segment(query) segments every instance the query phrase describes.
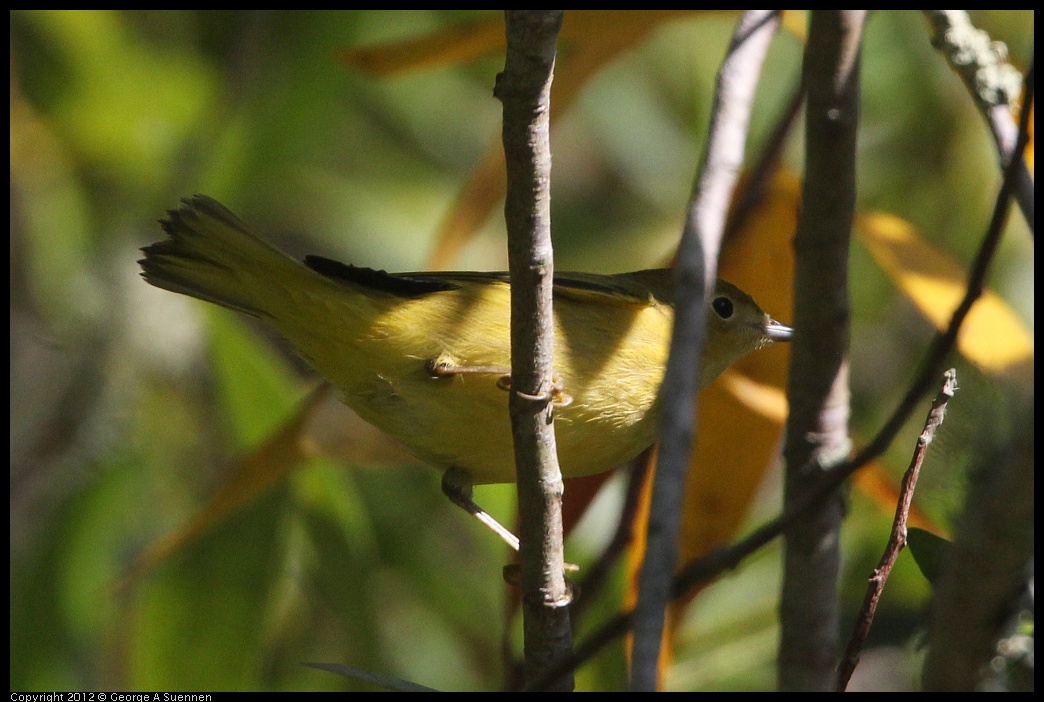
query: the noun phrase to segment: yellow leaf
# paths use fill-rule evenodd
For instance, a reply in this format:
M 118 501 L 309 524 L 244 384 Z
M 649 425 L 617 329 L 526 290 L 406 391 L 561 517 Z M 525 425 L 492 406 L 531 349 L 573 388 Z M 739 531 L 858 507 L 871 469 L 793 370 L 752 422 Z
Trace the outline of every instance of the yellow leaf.
M 857 229 L 864 244 L 879 265 L 930 322 L 940 331 L 947 326 L 954 311 L 965 293 L 968 275 L 964 268 L 949 256 L 924 240 L 915 227 L 903 220 L 885 213 L 872 213 L 858 216 Z M 1029 371 L 1033 357 L 1033 341 L 1023 322 L 999 296 L 987 289 L 969 312 L 958 338 L 958 348 L 962 355 L 985 372 L 995 374 Z

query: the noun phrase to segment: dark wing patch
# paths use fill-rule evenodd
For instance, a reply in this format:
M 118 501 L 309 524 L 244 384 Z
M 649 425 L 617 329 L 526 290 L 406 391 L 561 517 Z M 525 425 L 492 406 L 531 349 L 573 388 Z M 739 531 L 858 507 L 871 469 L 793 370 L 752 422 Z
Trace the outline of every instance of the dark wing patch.
M 508 272 L 427 272 L 389 273 L 383 270 L 355 266 L 314 255 L 305 257 L 305 264 L 313 270 L 330 279 L 360 286 L 404 298 L 421 297 L 432 293 L 456 290 L 467 284 L 511 284 Z M 671 271 L 662 269 L 611 275 L 569 272 L 556 274 L 554 278 L 554 294 L 582 303 L 633 306 L 648 306 L 654 299 L 664 304 L 672 304 L 671 290 L 673 283 Z
M 386 271 L 350 265 L 320 256 L 310 255 L 304 259 L 305 266 L 332 280 L 357 285 L 404 298 L 420 297 L 432 293 L 459 289 L 459 286 L 448 280 L 414 274 L 391 274 Z
M 671 304 L 670 286 L 672 281 L 670 271 L 655 269 L 622 274 L 606 275 L 583 273 L 563 273 L 555 276 L 555 294 L 581 301 L 603 304 L 634 306 L 648 306 L 654 299 L 664 304 Z

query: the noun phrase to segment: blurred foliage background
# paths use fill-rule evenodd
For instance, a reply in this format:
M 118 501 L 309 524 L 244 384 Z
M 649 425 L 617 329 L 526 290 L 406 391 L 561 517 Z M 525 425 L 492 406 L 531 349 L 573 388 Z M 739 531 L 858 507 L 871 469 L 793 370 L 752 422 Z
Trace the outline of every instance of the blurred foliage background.
M 341 663 L 443 689 L 499 689 L 507 676 L 501 642 L 517 637 L 500 571 L 507 554 L 440 495 L 438 474 L 392 452 L 331 399 L 320 410 L 340 446 L 296 470 L 138 577 L 121 581 L 150 546 L 183 528 L 224 483 L 229 461 L 283 426 L 317 380 L 259 326 L 148 286 L 138 278 L 137 249 L 162 237 L 156 221 L 183 196 L 200 191 L 220 200 L 277 245 L 295 255 L 315 253 L 388 270 L 423 270 L 436 249 L 435 234 L 477 161 L 499 140 L 500 107 L 490 94 L 503 54 L 381 77 L 347 64 L 342 51 L 440 32 L 492 16 L 485 12 L 407 11 L 301 12 L 144 11 L 85 12 L 17 11 L 11 15 L 11 680 L 12 690 L 339 690 L 371 687 L 299 665 L 301 661 Z M 619 52 L 584 85 L 554 128 L 553 224 L 558 268 L 610 272 L 662 265 L 677 242 L 708 116 L 713 80 L 736 18 L 731 14 L 694 13 L 663 19 L 635 46 Z M 865 38 L 859 178 L 862 209 L 888 212 L 918 227 L 928 244 L 966 265 L 988 222 L 999 180 L 995 149 L 962 84 L 930 46 L 927 25 L 918 12 L 881 13 L 870 18 Z M 700 596 L 680 632 L 669 686 L 679 689 L 764 689 L 773 687 L 779 554 L 772 547 Z M 891 410 L 919 362 L 932 328 L 858 244 L 853 249 L 853 432 L 867 437 Z M 1031 419 L 1032 378 L 987 376 L 957 358 L 961 388 L 925 468 L 917 504 L 945 534 L 975 464 L 1000 452 Z M 888 587 L 861 673 L 866 687 L 910 687 L 918 666 L 917 634 L 929 588 L 905 554 Z M 854 613 L 883 544 L 891 514 L 855 490 L 845 534 L 844 606 Z M 785 31 L 776 39 L 759 90 L 748 151 L 758 153 L 800 74 L 801 37 Z M 1014 213 L 990 285 L 1033 329 L 1033 250 L 1022 216 Z M 583 565 L 603 547 L 622 489 L 614 479 L 569 542 L 568 558 Z M 1033 48 L 1032 12 L 974 12 L 975 23 L 1008 44 L 1014 65 L 1024 68 Z M 454 269 L 504 269 L 507 254 L 498 210 L 452 261 Z M 581 671 L 579 689 L 619 689 L 625 686 L 622 644 Z M 619 572 L 579 630 L 616 611 L 625 585 Z M 478 494 L 491 513 L 510 515 L 514 489 L 488 486 Z M 889 455 L 888 470 L 900 475 L 920 426 L 919 417 Z M 778 508 L 778 478 L 772 473 L 750 519 L 752 525 Z M 801 173 L 800 128 L 784 148 L 783 168 Z M 583 52 L 564 44 L 558 71 Z

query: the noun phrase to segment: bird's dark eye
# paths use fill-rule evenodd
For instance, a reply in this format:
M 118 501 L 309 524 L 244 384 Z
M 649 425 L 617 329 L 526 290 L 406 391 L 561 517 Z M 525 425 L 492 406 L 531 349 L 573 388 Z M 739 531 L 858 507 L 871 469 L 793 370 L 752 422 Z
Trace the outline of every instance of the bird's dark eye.
M 719 317 L 725 320 L 730 319 L 734 313 L 734 306 L 732 300 L 724 296 L 718 296 L 712 302 L 712 308 Z

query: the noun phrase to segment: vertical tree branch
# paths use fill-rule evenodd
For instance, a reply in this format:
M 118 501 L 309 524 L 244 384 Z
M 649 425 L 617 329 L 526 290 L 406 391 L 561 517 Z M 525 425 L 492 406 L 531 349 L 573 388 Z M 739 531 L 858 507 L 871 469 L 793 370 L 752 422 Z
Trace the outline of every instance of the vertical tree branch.
M 634 614 L 634 639 L 631 674 L 631 690 L 652 690 L 657 687 L 659 658 L 666 608 L 670 600 L 672 580 L 676 566 L 679 519 L 685 483 L 685 475 L 694 435 L 694 401 L 699 364 L 706 335 L 706 300 L 716 275 L 717 259 L 729 204 L 742 163 L 750 110 L 761 64 L 779 21 L 778 11 L 747 11 L 740 19 L 719 74 L 709 133 L 679 251 L 676 273 L 675 323 L 662 394 L 664 416 L 660 450 L 650 512 L 646 553 L 639 579 L 639 598 Z
M 859 51 L 865 11 L 812 11 L 803 71 L 808 97 L 806 132 L 806 166 L 801 213 L 795 238 L 796 253 L 794 322 L 795 334 L 788 390 L 790 405 L 786 446 L 785 509 L 792 509 L 818 488 L 822 473 L 846 459 L 850 449 L 848 434 L 849 399 L 848 378 L 849 304 L 847 285 L 847 263 L 856 196 L 855 161 L 859 87 Z M 829 690 L 833 688 L 838 642 L 837 584 L 839 563 L 838 537 L 843 511 L 843 498 L 838 491 L 787 533 L 784 551 L 784 580 L 782 589 L 779 682 L 781 690 Z
M 504 71 L 498 77 L 494 95 L 503 103 L 503 140 L 507 168 L 506 217 L 512 287 L 511 315 L 512 378 L 510 404 L 518 484 L 521 529 L 520 548 L 526 681 L 533 681 L 557 661 L 571 654 L 572 640 L 567 606 L 569 597 L 563 571 L 563 543 L 561 514 L 562 478 L 558 463 L 553 426 L 553 327 L 552 306 L 553 260 L 550 227 L 550 151 L 548 125 L 551 85 L 558 33 L 563 11 L 506 11 L 507 50 Z M 572 690 L 571 674 L 551 683 L 554 689 Z

